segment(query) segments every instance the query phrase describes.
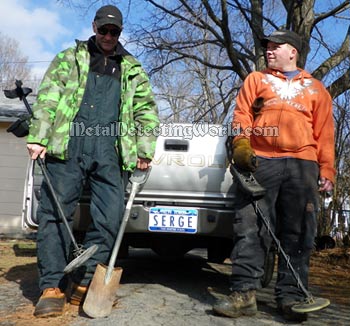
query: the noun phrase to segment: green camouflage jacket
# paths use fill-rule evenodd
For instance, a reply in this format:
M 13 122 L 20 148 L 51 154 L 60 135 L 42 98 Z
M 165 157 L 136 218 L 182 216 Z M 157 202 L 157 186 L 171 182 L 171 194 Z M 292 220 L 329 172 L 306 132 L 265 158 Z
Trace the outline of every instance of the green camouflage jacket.
M 90 55 L 87 49 L 87 41 L 77 41 L 77 45 L 61 52 L 54 58 L 47 71 L 39 88 L 37 100 L 33 107 L 33 111 L 27 143 L 37 143 L 47 147 L 47 153 L 60 159 L 68 159 L 68 145 L 71 125 L 79 109 L 85 89 L 89 69 Z M 122 159 L 124 170 L 131 171 L 136 167 L 137 157 L 152 159 L 155 151 L 156 141 L 156 134 L 152 131 L 159 126 L 158 111 L 154 99 L 148 77 L 138 61 L 125 51 L 121 63 L 121 101 L 119 119 L 119 124 L 122 128 L 116 143 L 116 148 Z

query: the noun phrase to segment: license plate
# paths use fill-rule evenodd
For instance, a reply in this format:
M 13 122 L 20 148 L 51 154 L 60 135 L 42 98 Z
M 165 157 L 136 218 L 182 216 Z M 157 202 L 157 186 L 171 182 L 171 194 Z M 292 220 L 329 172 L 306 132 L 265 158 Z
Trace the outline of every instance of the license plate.
M 149 225 L 148 227 L 149 231 L 156 232 L 184 233 L 188 233 L 193 234 L 197 232 L 198 210 L 191 208 L 184 208 L 162 207 L 151 207 L 149 213 Z

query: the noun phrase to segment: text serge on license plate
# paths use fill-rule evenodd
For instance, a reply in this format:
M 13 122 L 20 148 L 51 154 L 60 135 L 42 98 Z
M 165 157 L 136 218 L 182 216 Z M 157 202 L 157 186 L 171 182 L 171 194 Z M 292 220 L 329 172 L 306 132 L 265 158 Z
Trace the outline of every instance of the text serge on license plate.
M 187 233 L 197 233 L 198 210 L 191 208 L 183 208 L 161 207 L 151 207 L 149 213 L 149 231 L 160 232 Z

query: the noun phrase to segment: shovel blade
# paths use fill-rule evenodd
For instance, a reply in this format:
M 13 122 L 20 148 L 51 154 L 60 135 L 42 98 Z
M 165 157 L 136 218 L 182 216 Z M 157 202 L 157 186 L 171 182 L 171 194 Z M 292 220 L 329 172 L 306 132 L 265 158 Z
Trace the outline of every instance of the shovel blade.
M 120 281 L 123 269 L 119 267 L 114 268 L 112 272 L 111 278 L 107 284 L 105 284 L 105 277 L 108 267 L 102 264 L 98 264 L 92 280 L 87 293 L 83 306 L 83 310 L 88 316 L 92 318 L 96 318 L 107 317 L 111 313 L 113 305 L 115 301 L 116 295 L 116 291 L 119 286 Z

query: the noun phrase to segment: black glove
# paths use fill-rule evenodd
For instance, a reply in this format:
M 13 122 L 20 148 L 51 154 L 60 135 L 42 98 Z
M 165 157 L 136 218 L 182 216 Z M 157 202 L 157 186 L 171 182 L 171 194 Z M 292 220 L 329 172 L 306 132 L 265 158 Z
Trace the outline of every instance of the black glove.
M 237 167 L 245 171 L 248 171 L 253 172 L 256 170 L 257 166 L 257 161 L 256 156 L 252 148 L 251 147 L 249 139 L 245 138 L 241 138 L 236 141 L 233 142 L 233 160 Z

